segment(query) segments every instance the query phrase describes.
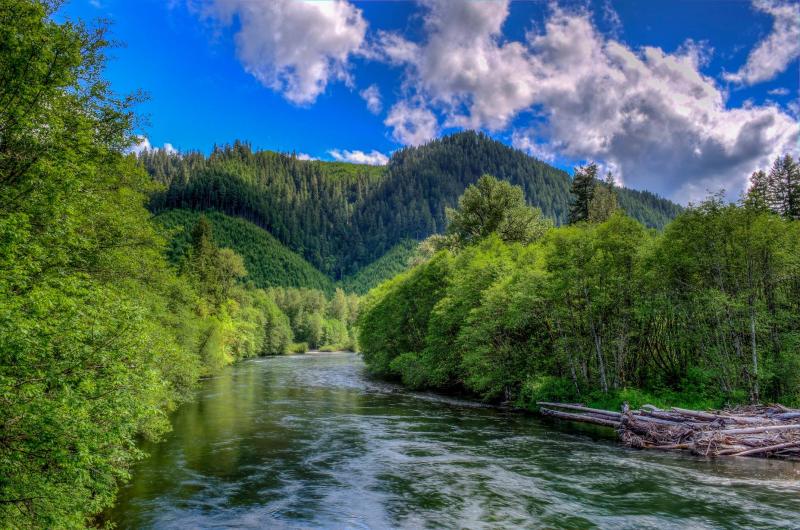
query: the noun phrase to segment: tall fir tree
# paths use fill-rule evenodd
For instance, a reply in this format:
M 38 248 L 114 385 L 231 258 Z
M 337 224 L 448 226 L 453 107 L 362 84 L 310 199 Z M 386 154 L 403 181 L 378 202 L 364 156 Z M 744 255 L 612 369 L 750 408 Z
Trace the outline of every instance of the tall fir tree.
M 608 172 L 602 184 L 597 183 L 594 188 L 593 196 L 589 204 L 588 221 L 593 223 L 606 221 L 619 209 L 618 204 L 614 177 L 612 173 Z
M 570 191 L 573 197 L 573 201 L 570 207 L 569 216 L 569 223 L 572 224 L 583 221 L 589 220 L 590 205 L 594 194 L 597 177 L 597 166 L 594 162 L 586 166 L 576 168 Z
M 744 203 L 749 207 L 761 211 L 769 210 L 771 189 L 769 177 L 765 171 L 760 170 L 753 173 L 750 178 L 750 186 L 745 197 Z
M 784 157 L 776 159 L 770 173 L 770 179 L 773 187 L 772 200 L 773 208 L 783 216 L 789 219 L 800 219 L 800 168 L 795 160 L 788 153 Z

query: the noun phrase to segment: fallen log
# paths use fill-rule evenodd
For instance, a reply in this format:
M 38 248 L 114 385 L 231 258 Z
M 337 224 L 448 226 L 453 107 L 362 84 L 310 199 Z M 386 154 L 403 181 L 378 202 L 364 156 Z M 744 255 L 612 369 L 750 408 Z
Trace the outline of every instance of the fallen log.
M 600 425 L 608 427 L 617 428 L 620 426 L 620 422 L 608 419 L 601 418 L 584 414 L 567 413 L 545 408 L 540 409 L 540 411 L 543 415 L 550 416 L 562 419 Z
M 773 419 L 783 420 L 800 419 L 800 412 L 791 412 L 787 413 L 784 413 L 776 414 L 771 417 Z
M 742 416 L 740 415 L 715 413 L 709 413 L 698 411 L 692 411 L 687 409 L 673 408 L 672 410 L 682 415 L 708 421 L 727 421 L 737 423 L 742 423 L 753 424 L 760 423 L 770 420 L 767 418 Z
M 537 402 L 537 406 L 554 407 L 569 410 L 573 410 L 592 413 L 615 418 L 621 418 L 623 414 L 616 412 L 596 409 L 574 404 L 563 404 L 547 402 Z
M 755 434 L 776 431 L 781 431 L 800 430 L 800 424 L 790 424 L 788 425 L 773 425 L 747 428 L 727 429 L 720 429 L 719 432 L 727 435 L 738 434 Z
M 626 405 L 621 412 L 607 411 L 588 407 L 578 404 L 564 404 L 549 402 L 539 402 L 541 414 L 561 419 L 604 426 L 613 428 L 626 445 L 633 447 L 662 450 L 687 450 L 699 455 L 710 456 L 771 456 L 795 459 L 800 452 L 800 411 L 774 406 L 753 406 L 723 411 L 694 411 L 675 407 L 669 410 L 660 410 L 653 406 L 646 406 L 639 410 L 629 410 Z
M 678 407 L 672 407 L 671 411 L 677 412 L 685 416 L 689 416 L 708 421 L 714 421 L 720 418 L 718 417 L 720 416 L 709 413 L 698 411 L 694 411 L 686 409 L 676 408 Z
M 746 456 L 763 453 L 789 448 L 800 447 L 800 441 L 793 441 L 780 444 L 776 444 L 771 446 L 761 447 L 756 448 L 747 450 L 737 453 L 736 453 L 731 456 Z

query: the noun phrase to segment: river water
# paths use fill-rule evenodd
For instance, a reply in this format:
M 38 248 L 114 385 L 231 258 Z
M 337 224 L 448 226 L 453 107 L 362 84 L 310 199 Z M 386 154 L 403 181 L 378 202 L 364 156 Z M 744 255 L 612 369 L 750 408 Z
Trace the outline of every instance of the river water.
M 596 431 L 543 422 L 535 418 L 426 394 L 415 394 L 365 377 L 363 364 L 356 354 L 336 353 L 265 358 L 240 363 L 202 384 L 196 400 L 181 407 L 173 416 L 174 431 L 162 442 L 144 447 L 151 456 L 134 467 L 132 481 L 121 490 L 118 503 L 108 516 L 122 528 L 572 528 L 800 528 L 800 464 L 758 459 L 705 460 L 680 454 L 649 452 L 624 448 Z

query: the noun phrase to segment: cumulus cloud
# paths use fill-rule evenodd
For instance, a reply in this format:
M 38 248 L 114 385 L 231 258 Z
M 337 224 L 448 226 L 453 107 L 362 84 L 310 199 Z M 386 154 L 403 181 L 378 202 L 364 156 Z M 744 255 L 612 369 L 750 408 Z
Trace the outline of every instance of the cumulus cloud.
M 769 96 L 770 95 L 781 96 L 785 96 L 789 94 L 790 92 L 787 88 L 783 87 L 779 87 L 779 88 L 772 89 L 768 91 Z
M 671 55 L 654 46 L 633 50 L 618 42 L 604 39 L 584 16 L 557 11 L 546 25 L 544 33 L 529 36 L 534 66 L 539 72 L 536 102 L 542 106 L 547 119 L 545 130 L 555 150 L 572 157 L 597 159 L 618 167 L 628 186 L 648 188 L 683 202 L 703 197 L 707 191 L 723 188 L 734 194 L 745 187 L 747 177 L 754 168 L 767 164 L 770 158 L 797 145 L 798 132 L 795 120 L 777 107 L 769 106 L 727 109 L 724 94 L 713 81 L 698 70 L 703 58 L 700 47 L 689 45 Z M 585 35 L 582 44 L 569 43 L 569 35 Z
M 436 137 L 439 132 L 438 120 L 435 114 L 419 102 L 400 100 L 390 109 L 384 124 L 393 129 L 392 135 L 395 140 L 405 145 L 420 145 Z
M 317 160 L 318 159 L 306 153 L 299 152 L 301 153 L 296 153 L 295 155 L 298 160 L 307 161 Z
M 316 1 L 296 0 L 202 0 L 200 15 L 224 25 L 231 25 L 236 17 L 239 23 L 239 30 L 235 37 L 238 58 L 246 70 L 264 85 L 282 94 L 290 102 L 300 105 L 312 104 L 325 90 L 330 79 L 350 82 L 348 71 L 349 59 L 360 50 L 368 27 L 360 10 L 345 0 Z
M 382 102 L 380 90 L 378 89 L 377 85 L 373 84 L 367 88 L 358 93 L 365 101 L 370 112 L 377 115 L 382 111 Z
M 168 154 L 177 154 L 178 152 L 171 143 L 164 143 L 161 148 L 153 146 L 146 136 L 139 136 L 137 143 L 132 146 L 128 151 L 137 155 L 138 155 L 145 151 L 157 151 L 162 150 Z
M 737 72 L 724 75 L 726 80 L 746 85 L 750 85 L 769 80 L 785 70 L 789 64 L 800 56 L 800 4 L 792 0 L 754 0 L 753 4 L 754 8 L 772 16 L 774 21 L 772 32 L 751 51 L 746 62 Z
M 711 51 L 705 44 L 688 41 L 672 54 L 654 46 L 633 49 L 598 32 L 586 11 L 569 12 L 554 7 L 542 30 L 529 32 L 521 43 L 505 41 L 500 31 L 508 14 L 508 2 L 449 2 L 445 0 L 424 0 L 425 39 L 419 43 L 405 42 L 400 35 L 381 38 L 392 46 L 383 52 L 387 61 L 405 68 L 405 88 L 411 96 L 393 106 L 385 123 L 399 142 L 415 145 L 437 133 L 438 126 L 435 112 L 443 116 L 443 126 L 503 130 L 524 111 L 531 115 L 531 123 L 512 132 L 513 143 L 546 160 L 554 154 L 577 161 L 593 159 L 620 172 L 628 186 L 651 189 L 683 202 L 723 187 L 734 193 L 743 188 L 750 172 L 781 152 L 797 148 L 798 130 L 795 120 L 779 107 L 770 105 L 727 108 L 725 93 L 699 69 Z
M 331 156 L 337 161 L 348 162 L 359 164 L 378 165 L 385 165 L 389 162 L 389 157 L 375 149 L 368 153 L 358 150 L 345 150 L 333 149 L 328 151 Z
M 399 35 L 383 35 L 381 42 L 386 46 L 384 53 L 392 63 L 405 65 L 409 82 L 431 102 L 446 110 L 445 126 L 469 128 L 484 126 L 494 129 L 504 128 L 518 111 L 531 105 L 533 101 L 532 88 L 537 80 L 529 67 L 527 49 L 519 42 L 501 43 L 501 28 L 508 14 L 508 1 L 492 2 L 451 2 L 443 0 L 423 0 L 426 11 L 424 22 L 427 38 L 423 44 L 412 44 Z

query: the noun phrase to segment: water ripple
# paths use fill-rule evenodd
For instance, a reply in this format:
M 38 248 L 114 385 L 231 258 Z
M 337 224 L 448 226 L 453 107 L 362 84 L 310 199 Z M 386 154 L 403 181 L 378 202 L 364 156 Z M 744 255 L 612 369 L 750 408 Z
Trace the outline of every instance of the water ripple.
M 627 449 L 594 428 L 578 431 L 465 401 L 424 393 L 412 393 L 365 376 L 363 365 L 355 354 L 314 354 L 256 360 L 239 364 L 203 384 L 196 401 L 183 407 L 174 416 L 175 431 L 161 444 L 144 447 L 152 456 L 137 466 L 132 482 L 121 491 L 119 503 L 109 515 L 121 528 L 341 528 L 364 529 L 399 528 L 800 528 L 800 464 L 756 459 L 709 460 L 670 453 L 656 453 Z

